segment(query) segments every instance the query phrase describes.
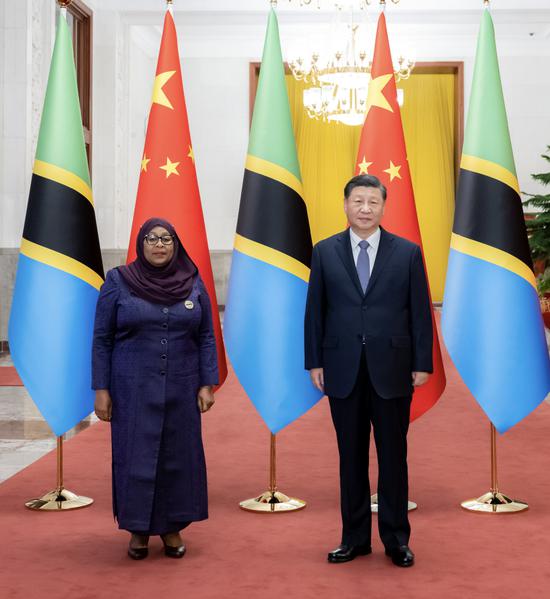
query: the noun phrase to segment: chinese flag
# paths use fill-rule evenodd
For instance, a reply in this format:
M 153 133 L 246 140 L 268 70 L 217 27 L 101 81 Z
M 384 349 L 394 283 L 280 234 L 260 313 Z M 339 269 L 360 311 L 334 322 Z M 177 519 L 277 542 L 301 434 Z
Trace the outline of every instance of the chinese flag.
M 382 225 L 393 233 L 408 239 L 423 248 L 416 210 L 413 190 L 406 150 L 393 67 L 387 34 L 385 16 L 383 12 L 379 17 L 367 103 L 367 112 L 360 140 L 355 174 L 367 173 L 377 176 L 389 191 Z M 443 391 L 446 383 L 437 331 L 434 319 L 433 365 L 435 370 L 427 383 L 415 390 L 411 409 L 411 420 L 419 417 L 436 403 Z
M 154 85 L 134 214 L 128 254 L 128 262 L 135 260 L 135 238 L 142 223 L 150 217 L 157 216 L 164 218 L 174 225 L 183 244 L 198 268 L 210 297 L 217 345 L 220 386 L 228 375 L 209 251 L 196 173 L 184 94 L 175 25 L 170 8 L 166 13 Z

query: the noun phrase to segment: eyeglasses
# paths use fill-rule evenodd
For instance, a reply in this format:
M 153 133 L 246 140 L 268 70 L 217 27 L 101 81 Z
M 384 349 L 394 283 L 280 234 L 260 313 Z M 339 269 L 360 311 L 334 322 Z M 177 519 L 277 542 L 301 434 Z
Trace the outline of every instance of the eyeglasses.
M 160 240 L 163 246 L 168 246 L 173 244 L 173 239 L 172 235 L 166 234 L 168 235 L 157 236 L 156 234 L 150 233 L 143 238 L 148 245 L 153 246 L 157 245 L 159 240 Z

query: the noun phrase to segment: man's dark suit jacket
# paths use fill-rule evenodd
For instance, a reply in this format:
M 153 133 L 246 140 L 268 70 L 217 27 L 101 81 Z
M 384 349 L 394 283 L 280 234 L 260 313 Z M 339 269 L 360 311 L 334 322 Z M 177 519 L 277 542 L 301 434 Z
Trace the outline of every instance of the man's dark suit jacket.
M 369 377 L 376 393 L 382 398 L 409 397 L 413 391 L 411 373 L 415 371 L 432 372 L 432 355 L 433 329 L 428 289 L 420 248 L 415 244 L 381 229 L 380 242 L 366 294 L 362 292 L 351 248 L 349 229 L 320 242 L 314 247 L 305 318 L 305 369 L 324 368 L 325 393 L 330 397 L 343 398 L 350 394 L 356 381 L 363 347 L 365 348 Z

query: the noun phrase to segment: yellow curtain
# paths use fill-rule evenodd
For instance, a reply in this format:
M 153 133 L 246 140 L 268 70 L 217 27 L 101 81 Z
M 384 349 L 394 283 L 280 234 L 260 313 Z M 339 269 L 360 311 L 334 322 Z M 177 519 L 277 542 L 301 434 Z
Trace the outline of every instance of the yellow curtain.
M 307 206 L 312 236 L 314 243 L 344 229 L 347 223 L 343 210 L 343 186 L 353 175 L 361 127 L 350 127 L 335 123 L 325 123 L 308 118 L 304 108 L 302 98 L 304 83 L 296 81 L 291 75 L 287 75 L 286 80 L 304 192 L 304 198 Z
M 404 101 L 401 111 L 416 204 L 433 301 L 442 302 L 454 212 L 455 173 L 454 168 L 454 152 L 456 143 L 454 126 L 455 118 L 455 105 L 454 101 L 456 80 L 454 74 L 413 74 L 408 80 L 399 82 L 398 86 L 404 90 Z
M 399 84 L 404 90 L 403 123 L 417 206 L 433 300 L 442 300 L 454 204 L 454 75 L 413 74 L 410 79 Z M 287 74 L 286 79 L 306 202 L 314 243 L 345 228 L 346 220 L 343 211 L 343 186 L 353 175 L 361 126 L 350 127 L 334 123 L 324 123 L 309 118 L 303 108 L 302 95 L 305 85 Z

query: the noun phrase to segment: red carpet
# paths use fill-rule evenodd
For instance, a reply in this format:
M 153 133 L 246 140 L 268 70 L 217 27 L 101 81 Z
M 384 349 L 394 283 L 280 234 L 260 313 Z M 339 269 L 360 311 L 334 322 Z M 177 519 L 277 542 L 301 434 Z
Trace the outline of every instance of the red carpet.
M 12 366 L 0 366 L 0 387 L 5 386 L 23 386 L 23 384 L 17 373 L 16 369 Z
M 80 599 L 113 598 L 290 598 L 308 599 L 331 598 L 484 599 L 490 596 L 526 598 L 547 597 L 550 587 L 549 546 L 547 535 L 550 530 L 550 410 L 545 404 L 498 441 L 501 490 L 530 504 L 529 512 L 508 516 L 474 515 L 460 510 L 459 501 L 484 493 L 489 487 L 489 425 L 475 402 L 468 394 L 446 358 L 449 387 L 440 403 L 412 426 L 410 437 L 411 496 L 421 508 L 411 515 L 413 534 L 411 542 L 418 563 L 410 570 L 397 569 L 384 555 L 376 534 L 373 539 L 374 554 L 343 565 L 327 564 L 326 552 L 338 544 L 340 531 L 336 445 L 326 400 L 278 436 L 279 488 L 308 501 L 308 508 L 295 514 L 257 515 L 239 511 L 237 502 L 263 491 L 267 487 L 269 435 L 232 374 L 218 396 L 218 403 L 204 419 L 210 494 L 210 519 L 184 531 L 189 553 L 180 561 L 163 558 L 158 538 L 152 541 L 150 557 L 143 562 L 131 562 L 125 555 L 127 536 L 113 524 L 110 501 L 110 456 L 108 426 L 99 423 L 66 443 L 65 478 L 68 489 L 96 498 L 93 507 L 70 513 L 34 513 L 22 507 L 25 500 L 50 489 L 55 479 L 55 452 L 0 485 L 0 598 L 35 599 L 51 596 L 70 596 Z

